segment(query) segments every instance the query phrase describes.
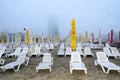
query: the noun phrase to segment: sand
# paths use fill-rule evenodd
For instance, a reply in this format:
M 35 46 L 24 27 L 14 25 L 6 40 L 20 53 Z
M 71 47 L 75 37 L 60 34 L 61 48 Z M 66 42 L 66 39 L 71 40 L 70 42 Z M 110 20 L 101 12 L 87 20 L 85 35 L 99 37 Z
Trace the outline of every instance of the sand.
M 0 72 L 0 80 L 120 80 L 120 73 L 119 73 L 116 71 L 110 71 L 110 73 L 108 74 L 104 74 L 100 66 L 95 67 L 97 66 L 94 65 L 94 60 L 96 60 L 96 54 L 94 58 L 90 56 L 86 57 L 87 58 L 82 57 L 82 60 L 85 64 L 87 68 L 88 72 L 87 74 L 84 74 L 84 71 L 73 71 L 73 74 L 70 74 L 69 67 L 70 56 L 65 57 L 63 56 L 57 56 L 57 52 L 58 48 L 53 49 L 55 50 L 50 51 L 52 55 L 54 58 L 54 63 L 52 69 L 52 70 L 50 73 L 49 70 L 39 70 L 38 74 L 37 72 L 36 74 L 36 69 L 35 69 L 37 65 L 38 65 L 41 60 L 42 62 L 42 56 L 38 57 L 32 56 L 30 59 L 29 65 L 25 67 L 24 66 L 23 64 L 18 72 L 14 72 L 13 70 L 8 70 L 4 72 Z M 109 60 L 120 66 L 120 60 L 117 60 L 113 58 L 110 58 Z M 10 58 L 6 58 L 6 60 L 5 64 L 6 64 L 16 59 Z M 97 50 L 93 50 L 91 51 L 95 54 Z

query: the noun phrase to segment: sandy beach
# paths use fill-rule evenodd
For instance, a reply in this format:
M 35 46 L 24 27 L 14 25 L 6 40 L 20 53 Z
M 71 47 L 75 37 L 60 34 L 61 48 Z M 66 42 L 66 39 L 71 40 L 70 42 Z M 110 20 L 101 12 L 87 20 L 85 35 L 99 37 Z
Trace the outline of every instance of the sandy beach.
M 84 71 L 73 71 L 73 74 L 70 74 L 69 67 L 70 56 L 65 57 L 63 56 L 57 56 L 57 53 L 58 47 L 54 49 L 55 50 L 50 51 L 54 59 L 54 62 L 51 73 L 50 74 L 49 70 L 39 70 L 38 74 L 37 72 L 36 74 L 36 69 L 35 69 L 37 65 L 38 65 L 41 60 L 42 62 L 42 56 L 38 57 L 32 56 L 30 59 L 29 65 L 25 67 L 23 66 L 25 65 L 21 66 L 21 67 L 19 71 L 17 72 L 12 71 L 14 70 L 8 70 L 4 72 L 0 72 L 0 80 L 120 80 L 120 73 L 119 73 L 116 71 L 110 71 L 110 73 L 108 74 L 103 73 L 103 72 L 100 66 L 97 66 L 97 68 L 94 64 L 94 60 L 96 60 L 96 55 L 95 55 L 96 51 L 101 51 L 99 50 L 92 50 L 93 54 L 94 52 L 95 57 L 94 58 L 90 56 L 86 57 L 87 58 L 83 57 L 82 56 L 82 60 L 85 64 L 87 68 L 88 72 L 87 74 L 84 74 Z M 117 59 L 110 58 L 109 60 L 120 66 L 120 60 L 115 60 Z M 5 64 L 6 64 L 16 59 L 10 58 L 6 58 L 6 60 Z M 120 49 L 119 50 L 120 52 Z

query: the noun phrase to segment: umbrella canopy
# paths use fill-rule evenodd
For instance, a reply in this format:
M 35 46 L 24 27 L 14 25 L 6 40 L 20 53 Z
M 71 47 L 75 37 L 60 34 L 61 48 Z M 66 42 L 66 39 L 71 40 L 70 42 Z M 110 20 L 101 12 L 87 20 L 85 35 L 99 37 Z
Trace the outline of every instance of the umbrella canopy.
M 7 33 L 7 43 L 9 43 L 9 35 Z
M 80 32 L 80 41 L 82 44 L 82 36 Z
M 2 32 L 2 44 L 4 44 L 4 32 Z
M 101 46 L 102 40 L 101 34 L 101 30 L 99 30 L 99 46 Z
M 94 33 L 92 33 L 92 43 L 94 43 Z
M 29 44 L 29 30 L 26 30 L 25 42 L 27 44 Z
M 72 50 L 75 50 L 76 48 L 76 29 L 75 24 L 75 20 L 73 19 L 71 23 L 72 28 L 71 29 L 71 46 Z
M 88 43 L 88 32 L 86 30 L 85 38 L 85 42 Z
M 113 29 L 111 29 L 111 42 L 109 43 L 113 44 Z
M 120 30 L 119 32 L 119 43 L 120 41 Z

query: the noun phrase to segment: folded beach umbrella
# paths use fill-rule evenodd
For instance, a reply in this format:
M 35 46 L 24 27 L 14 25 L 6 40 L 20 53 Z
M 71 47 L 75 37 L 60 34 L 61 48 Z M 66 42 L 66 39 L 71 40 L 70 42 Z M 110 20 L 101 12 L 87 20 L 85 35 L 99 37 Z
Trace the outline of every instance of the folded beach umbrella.
M 9 43 L 9 35 L 7 33 L 7 43 Z
M 113 29 L 111 29 L 111 42 L 109 43 L 113 44 Z
M 60 42 L 60 36 L 57 36 L 56 39 L 57 42 Z
M 88 32 L 86 30 L 85 38 L 85 42 L 88 43 Z
M 94 43 L 94 33 L 92 33 L 92 43 Z
M 108 42 L 110 42 L 110 33 L 108 33 Z
M 25 42 L 28 46 L 29 43 L 29 30 L 26 30 Z
M 82 36 L 80 32 L 80 41 L 82 44 Z
M 76 48 L 76 29 L 75 24 L 75 20 L 73 19 L 71 23 L 72 28 L 71 29 L 71 46 L 72 50 L 75 50 Z
M 119 43 L 120 41 L 120 30 L 119 32 Z
M 4 32 L 2 32 L 2 44 L 4 44 Z
M 98 37 L 99 41 L 99 46 L 101 46 L 102 40 L 101 34 L 101 30 L 99 30 L 99 39 Z

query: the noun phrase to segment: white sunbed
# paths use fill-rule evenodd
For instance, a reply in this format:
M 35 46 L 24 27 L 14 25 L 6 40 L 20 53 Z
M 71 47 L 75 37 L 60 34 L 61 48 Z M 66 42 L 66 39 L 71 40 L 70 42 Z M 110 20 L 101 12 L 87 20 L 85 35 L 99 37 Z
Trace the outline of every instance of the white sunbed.
M 52 50 L 54 49 L 54 44 L 50 44 L 50 45 L 49 49 Z
M 89 47 L 85 47 L 84 50 L 84 57 L 85 57 L 89 55 L 92 55 L 90 56 L 94 57 L 94 55 L 91 51 Z
M 40 62 L 38 66 L 36 68 L 36 72 L 40 71 L 38 70 L 41 69 L 49 69 L 50 73 L 51 72 L 51 68 L 53 64 L 53 57 L 51 57 L 51 53 L 44 53 L 42 62 Z
M 105 47 L 104 46 L 103 51 L 109 59 L 109 57 L 116 57 L 109 51 L 111 50 L 107 47 Z
M 3 65 L 5 61 L 6 60 L 2 59 L 2 55 L 4 54 L 6 47 L 1 47 L 0 52 L 0 64 Z
M 95 66 L 100 65 L 104 73 L 108 74 L 110 70 L 117 70 L 120 74 L 120 67 L 117 65 L 111 62 L 110 63 L 107 57 L 104 52 L 96 52 L 97 60 L 95 60 L 95 65 L 97 65 Z M 105 70 L 106 67 L 107 70 Z
M 64 49 L 59 49 L 57 55 L 59 56 L 63 55 L 64 57 Z
M 110 48 L 111 50 L 113 56 L 114 54 L 115 59 L 120 59 L 120 54 L 116 47 L 112 47 Z
M 40 50 L 42 49 L 39 47 L 34 47 L 34 53 L 31 54 L 34 55 L 37 57 L 41 55 L 43 55 Z
M 86 68 L 84 63 L 82 62 L 81 57 L 79 54 L 79 52 L 72 52 L 71 55 L 70 68 L 70 72 L 71 74 L 73 70 L 84 70 L 85 74 L 87 74 L 87 68 Z
M 112 47 L 107 43 L 105 43 L 105 47 L 110 48 Z
M 17 47 L 14 52 L 10 54 L 6 54 L 6 57 L 11 57 L 9 56 L 16 57 L 20 54 L 20 53 L 22 49 L 21 47 Z
M 15 72 L 19 71 L 21 65 L 24 64 L 26 66 L 27 66 L 29 61 L 29 57 L 26 57 L 26 54 L 19 54 L 17 60 L 4 65 L 0 67 L 2 70 L 3 71 L 5 71 L 9 69 L 13 69 Z
M 69 47 L 67 47 L 65 53 L 65 58 L 67 55 L 71 55 L 72 51 L 73 50 Z

